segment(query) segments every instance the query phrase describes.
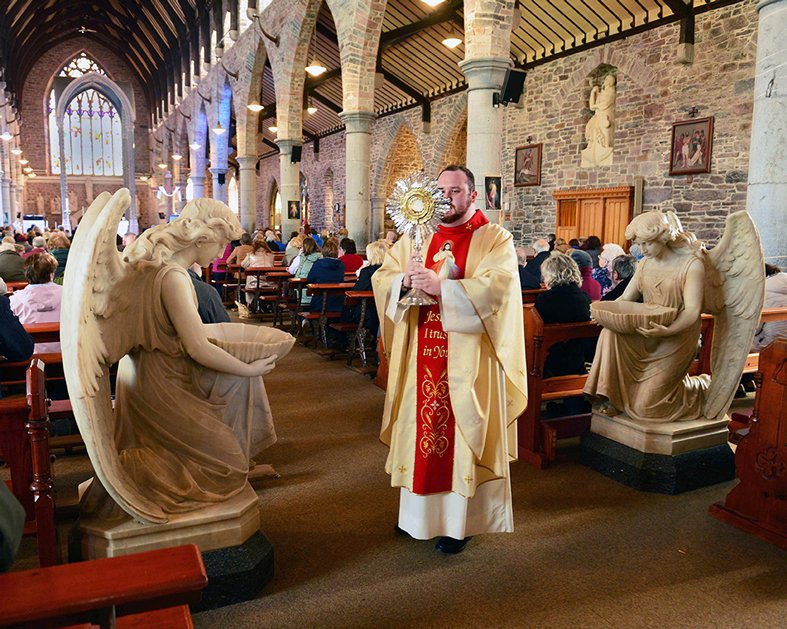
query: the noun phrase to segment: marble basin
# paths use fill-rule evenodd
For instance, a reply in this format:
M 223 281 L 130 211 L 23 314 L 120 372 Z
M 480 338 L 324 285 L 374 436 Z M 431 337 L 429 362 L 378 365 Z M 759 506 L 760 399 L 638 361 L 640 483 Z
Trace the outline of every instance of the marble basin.
M 601 326 L 620 334 L 635 334 L 640 327 L 648 328 L 653 323 L 668 326 L 673 322 L 679 312 L 674 308 L 652 304 L 624 301 L 600 301 L 591 303 L 591 318 Z
M 277 329 L 265 326 L 257 326 L 238 323 L 205 324 L 206 333 L 209 341 L 245 363 L 250 363 L 260 359 L 275 356 L 277 361 L 287 355 L 294 345 L 295 339 L 292 335 Z

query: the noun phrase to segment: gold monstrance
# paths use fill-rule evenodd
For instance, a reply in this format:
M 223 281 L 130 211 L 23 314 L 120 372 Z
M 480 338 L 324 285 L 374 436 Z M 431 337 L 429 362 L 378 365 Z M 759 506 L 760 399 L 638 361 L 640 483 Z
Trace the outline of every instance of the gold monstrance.
M 450 201 L 444 197 L 435 180 L 421 175 L 416 175 L 397 182 L 391 195 L 386 204 L 386 210 L 400 234 L 409 236 L 413 242 L 414 261 L 423 263 L 421 252 L 424 238 L 436 231 L 441 219 L 450 206 Z M 436 300 L 420 289 L 411 289 L 398 301 L 403 306 L 437 304 Z

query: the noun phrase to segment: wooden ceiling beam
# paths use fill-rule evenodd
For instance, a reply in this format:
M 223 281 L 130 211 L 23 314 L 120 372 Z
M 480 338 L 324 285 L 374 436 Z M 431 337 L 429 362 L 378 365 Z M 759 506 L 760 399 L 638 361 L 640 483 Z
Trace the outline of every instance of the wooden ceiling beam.
M 419 32 L 433 26 L 460 18 L 462 29 L 464 26 L 464 22 L 457 12 L 463 5 L 463 0 L 452 0 L 444 6 L 423 19 L 401 27 L 386 32 L 381 35 L 380 42 L 380 49 L 383 50 L 389 47 L 402 42 Z

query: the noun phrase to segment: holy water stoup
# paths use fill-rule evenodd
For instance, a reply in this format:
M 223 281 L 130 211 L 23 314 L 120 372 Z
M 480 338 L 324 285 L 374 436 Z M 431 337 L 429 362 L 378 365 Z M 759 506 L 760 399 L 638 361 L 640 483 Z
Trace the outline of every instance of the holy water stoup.
M 443 197 L 436 180 L 420 175 L 397 181 L 391 196 L 386 202 L 386 211 L 400 234 L 409 236 L 413 242 L 414 259 L 418 262 L 424 262 L 421 253 L 424 239 L 436 231 L 440 221 L 450 205 L 450 201 Z M 436 300 L 420 289 L 412 288 L 398 302 L 404 306 L 437 304 Z

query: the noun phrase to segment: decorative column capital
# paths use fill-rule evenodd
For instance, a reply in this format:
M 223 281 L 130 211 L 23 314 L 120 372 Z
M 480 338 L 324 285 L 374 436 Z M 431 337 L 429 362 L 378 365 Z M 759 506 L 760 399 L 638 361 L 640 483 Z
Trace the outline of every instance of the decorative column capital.
M 468 91 L 479 89 L 500 89 L 503 83 L 506 71 L 513 66 L 513 62 L 509 58 L 491 57 L 466 59 L 458 64 L 466 78 L 468 83 Z
M 371 134 L 372 125 L 377 116 L 374 112 L 365 112 L 361 111 L 353 112 L 346 112 L 344 111 L 338 114 L 345 126 L 346 132 L 355 133 L 364 133 Z
M 290 155 L 294 146 L 302 144 L 299 140 L 289 139 L 277 139 L 276 142 L 277 146 L 279 147 L 280 155 Z
M 258 158 L 253 155 L 249 156 L 238 156 L 237 159 L 239 166 L 240 170 L 252 170 L 256 168 Z
M 228 167 L 212 167 L 208 170 L 215 176 L 228 173 Z

